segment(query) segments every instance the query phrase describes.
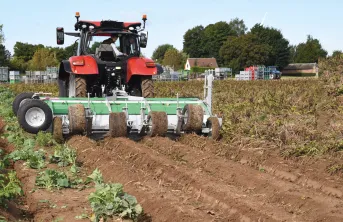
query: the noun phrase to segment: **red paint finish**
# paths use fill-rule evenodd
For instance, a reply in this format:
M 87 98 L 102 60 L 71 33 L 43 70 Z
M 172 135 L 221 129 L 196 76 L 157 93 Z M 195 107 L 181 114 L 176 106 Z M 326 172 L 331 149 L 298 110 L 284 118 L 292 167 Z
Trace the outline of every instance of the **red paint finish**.
M 71 69 L 72 73 L 77 74 L 87 75 L 92 74 L 99 74 L 98 69 L 97 63 L 95 59 L 93 57 L 89 56 L 74 56 L 69 59 L 69 60 L 71 67 Z M 82 60 L 83 61 L 83 65 L 73 65 L 73 61 L 74 62 L 78 64 L 82 64 Z
M 127 82 L 130 80 L 133 75 L 156 75 L 157 73 L 157 68 L 155 67 L 148 67 L 146 66 L 146 62 L 154 62 L 153 60 L 146 58 L 138 57 L 140 58 L 131 58 L 128 60 L 127 67 Z

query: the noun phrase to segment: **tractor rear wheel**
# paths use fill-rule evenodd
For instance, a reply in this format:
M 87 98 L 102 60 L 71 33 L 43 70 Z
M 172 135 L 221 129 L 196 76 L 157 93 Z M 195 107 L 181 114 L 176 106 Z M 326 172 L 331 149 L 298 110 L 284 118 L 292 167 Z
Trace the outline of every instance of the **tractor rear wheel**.
M 150 98 L 154 97 L 154 88 L 153 83 L 152 76 L 142 76 L 141 79 L 141 84 L 142 96 L 145 98 Z
M 87 85 L 86 78 L 84 76 L 80 75 L 76 75 L 75 78 L 75 97 L 87 97 Z

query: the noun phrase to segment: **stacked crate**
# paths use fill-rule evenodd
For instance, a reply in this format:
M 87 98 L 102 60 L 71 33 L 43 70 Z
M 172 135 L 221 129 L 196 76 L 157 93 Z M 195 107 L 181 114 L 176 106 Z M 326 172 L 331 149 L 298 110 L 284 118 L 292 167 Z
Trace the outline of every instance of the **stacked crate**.
M 253 74 L 251 70 L 247 71 L 240 71 L 240 74 L 236 74 L 235 77 L 236 80 L 252 80 L 253 76 Z
M 0 67 L 0 82 L 8 82 L 8 67 Z
M 20 82 L 20 72 L 18 71 L 10 71 L 9 75 L 10 83 L 12 84 Z

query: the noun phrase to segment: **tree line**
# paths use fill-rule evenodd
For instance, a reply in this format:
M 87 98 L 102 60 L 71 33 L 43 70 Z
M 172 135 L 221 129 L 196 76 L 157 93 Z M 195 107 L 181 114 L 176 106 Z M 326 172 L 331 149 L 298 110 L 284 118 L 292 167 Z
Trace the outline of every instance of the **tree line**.
M 216 58 L 218 65 L 222 67 L 229 67 L 236 71 L 241 70 L 248 66 L 261 64 L 269 66 L 273 65 L 277 66 L 281 69 L 291 63 L 309 63 L 318 62 L 318 58 L 326 58 L 328 55 L 327 51 L 323 48 L 319 40 L 309 35 L 305 42 L 295 45 L 291 45 L 288 40 L 284 37 L 281 31 L 272 27 L 266 27 L 260 24 L 256 24 L 249 31 L 243 20 L 236 18 L 229 22 L 221 21 L 206 26 L 198 25 L 187 30 L 183 36 L 183 46 L 182 50 L 178 50 L 172 44 L 163 44 L 158 46 L 153 52 L 152 59 L 161 64 L 171 66 L 176 70 L 183 69 L 185 63 L 188 58 L 207 58 L 212 57 Z M 14 46 L 14 53 L 13 57 L 3 44 L 5 40 L 5 36 L 2 30 L 3 25 L 0 25 L 0 66 L 8 66 L 13 70 L 19 70 L 23 72 L 26 70 L 44 70 L 48 66 L 57 66 L 61 60 L 66 59 L 73 55 L 77 47 L 77 42 L 64 48 L 45 46 L 41 44 L 35 45 L 21 42 L 17 42 Z M 332 56 L 340 55 L 343 52 L 338 50 L 333 52 Z M 91 48 L 93 52 L 99 43 L 94 43 Z
M 236 71 L 241 70 L 248 66 L 255 65 L 277 66 L 281 69 L 291 63 L 311 63 L 318 62 L 318 58 L 324 58 L 328 56 L 328 52 L 323 48 L 319 40 L 308 35 L 306 41 L 297 45 L 291 45 L 287 39 L 285 38 L 280 30 L 272 27 L 266 27 L 260 24 L 255 24 L 249 31 L 242 19 L 236 18 L 229 22 L 221 21 L 206 26 L 198 25 L 187 30 L 183 36 L 183 46 L 182 50 L 178 50 L 170 44 L 163 44 L 158 46 L 153 53 L 152 58 L 163 65 L 175 67 L 181 70 L 187 58 L 216 58 L 217 62 L 220 67 L 229 67 Z M 342 53 L 341 51 L 334 51 L 333 56 Z

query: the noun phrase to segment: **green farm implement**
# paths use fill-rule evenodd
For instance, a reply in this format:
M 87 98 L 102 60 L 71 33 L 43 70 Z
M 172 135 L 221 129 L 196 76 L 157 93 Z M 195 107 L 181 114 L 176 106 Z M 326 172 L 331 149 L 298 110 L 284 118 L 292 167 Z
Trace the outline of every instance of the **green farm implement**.
M 175 98 L 147 98 L 129 95 L 123 90 L 113 90 L 113 96 L 103 97 L 83 97 L 51 97 L 49 93 L 38 93 L 28 92 L 19 94 L 13 102 L 13 110 L 16 115 L 21 126 L 25 131 L 35 134 L 41 131 L 51 131 L 56 139 L 63 140 L 64 136 L 78 134 L 90 136 L 96 134 L 105 134 L 112 137 L 124 137 L 134 134 L 153 136 L 163 136 L 169 133 L 178 135 L 185 133 L 193 132 L 206 135 L 213 139 L 217 139 L 221 136 L 219 132 L 222 124 L 222 119 L 212 114 L 211 102 L 212 100 L 212 88 L 213 76 L 209 75 L 205 77 L 204 88 L 204 99 L 194 98 L 179 98 L 177 94 Z

